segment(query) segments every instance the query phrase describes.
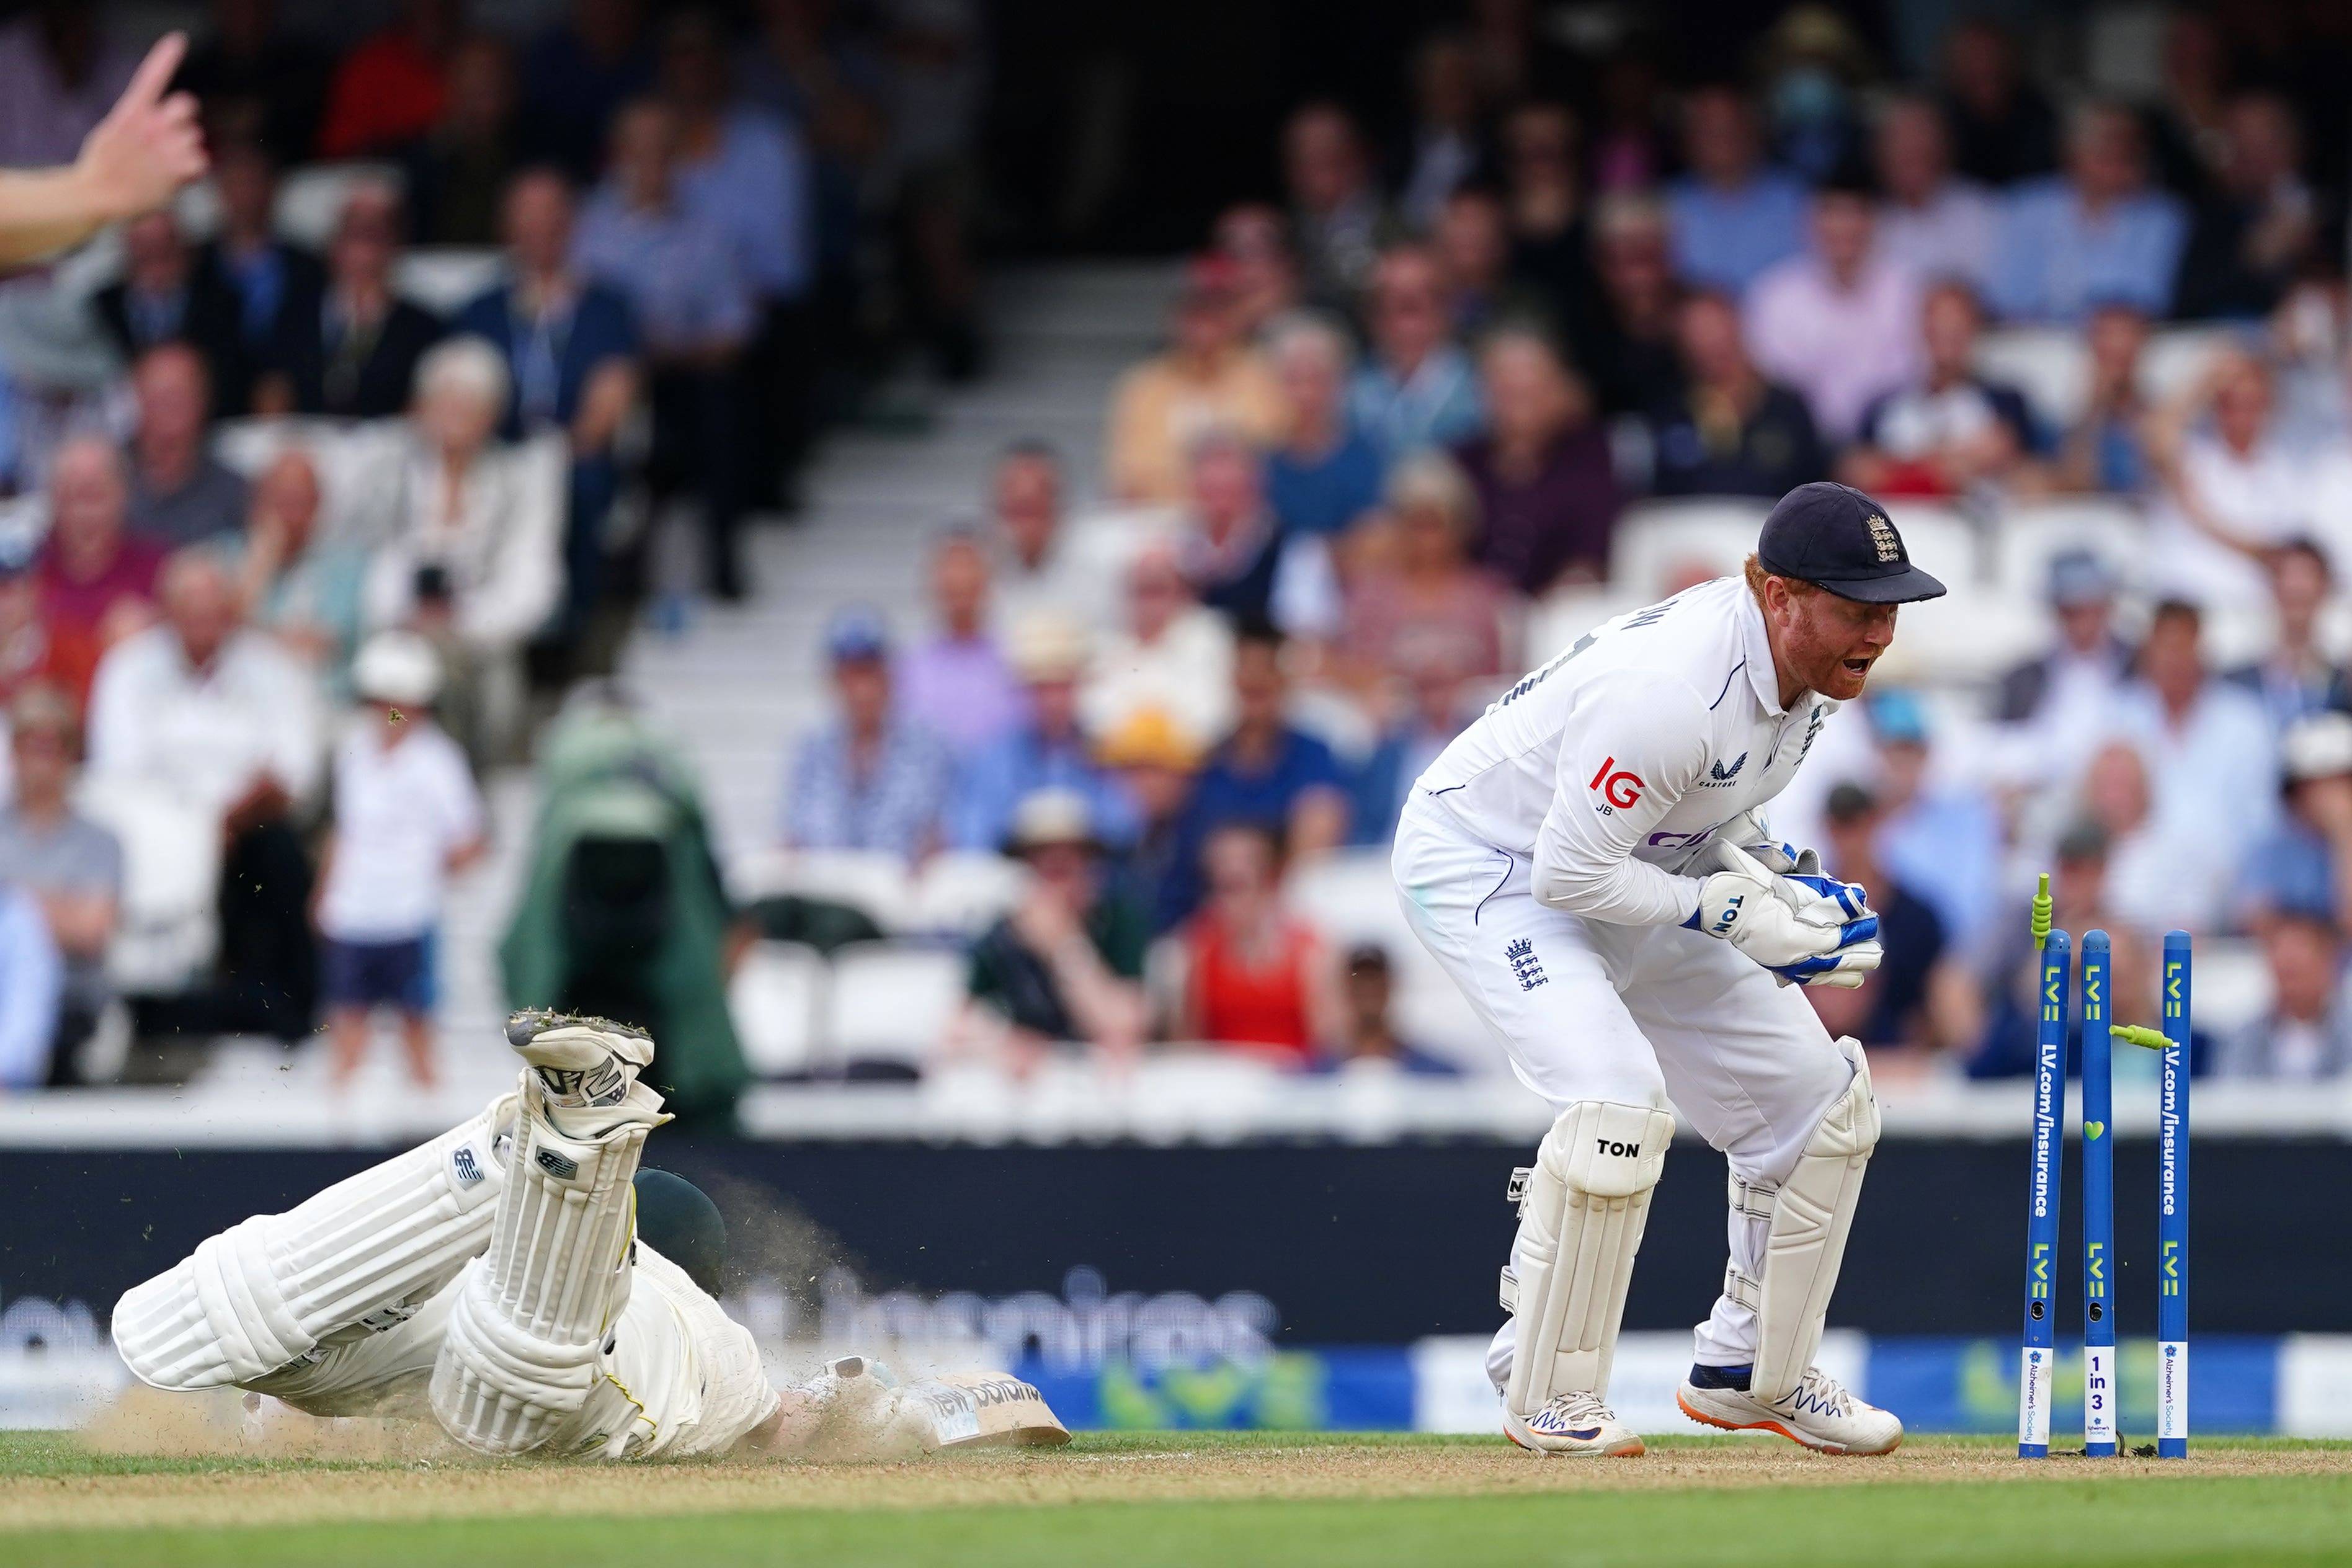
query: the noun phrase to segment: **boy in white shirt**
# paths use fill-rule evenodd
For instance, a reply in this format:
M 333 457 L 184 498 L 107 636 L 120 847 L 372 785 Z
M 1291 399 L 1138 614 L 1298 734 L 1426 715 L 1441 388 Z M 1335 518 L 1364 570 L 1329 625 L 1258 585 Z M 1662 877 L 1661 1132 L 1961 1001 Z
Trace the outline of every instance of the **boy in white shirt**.
M 431 942 L 439 920 L 446 878 L 477 861 L 484 851 L 484 809 L 462 751 L 432 720 L 429 710 L 442 682 L 439 661 L 431 646 L 412 633 L 381 633 L 363 646 L 353 666 L 353 684 L 362 715 L 340 743 L 333 763 L 334 818 L 315 917 L 322 941 L 323 988 L 333 1054 L 332 1080 L 338 1090 L 347 1086 L 365 1056 L 372 1016 L 378 1007 L 396 1012 L 413 1077 L 422 1089 L 434 1086 Z

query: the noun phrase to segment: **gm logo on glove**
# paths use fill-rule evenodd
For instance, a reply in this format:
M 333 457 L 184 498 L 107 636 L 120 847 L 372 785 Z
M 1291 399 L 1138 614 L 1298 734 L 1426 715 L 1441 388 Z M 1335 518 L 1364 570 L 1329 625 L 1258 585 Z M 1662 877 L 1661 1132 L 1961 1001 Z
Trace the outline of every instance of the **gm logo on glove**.
M 1589 789 L 1600 792 L 1607 805 L 1602 809 L 1625 809 L 1636 805 L 1646 784 L 1638 775 L 1629 771 L 1617 769 L 1613 756 L 1605 758 L 1588 784 Z

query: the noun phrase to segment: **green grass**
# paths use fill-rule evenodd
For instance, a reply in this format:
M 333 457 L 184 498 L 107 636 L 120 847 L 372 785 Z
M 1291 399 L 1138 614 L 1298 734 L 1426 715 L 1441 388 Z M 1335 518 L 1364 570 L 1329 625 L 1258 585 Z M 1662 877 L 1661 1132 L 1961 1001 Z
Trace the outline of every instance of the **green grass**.
M 753 1563 L 1033 1568 L 1102 1563 L 1124 1568 L 1272 1563 L 1311 1568 L 1430 1568 L 1458 1563 L 1661 1566 L 1686 1563 L 1748 1568 L 1843 1564 L 2297 1564 L 2352 1562 L 2352 1462 L 2314 1471 L 2311 1459 L 2352 1458 L 2345 1445 L 2230 1442 L 2229 1450 L 2275 1454 L 2291 1474 L 2171 1478 L 2147 1468 L 1984 1481 L 1874 1481 L 1857 1460 L 1853 1485 L 1599 1490 L 1529 1495 L 1335 1501 L 1087 1502 L 1041 1508 L 936 1508 L 900 1511 L 819 1510 L 634 1518 L 625 1513 L 630 1470 L 611 1471 L 617 1518 L 503 1517 L 442 1521 L 184 1530 L 88 1529 L 0 1534 L 0 1563 L 33 1565 L 410 1568 L 444 1563 L 555 1563 L 566 1568 L 723 1568 Z M 0 1435 L 0 1477 L 84 1477 L 263 1470 L 298 1484 L 303 1472 L 402 1467 L 249 1459 L 145 1460 L 89 1455 L 56 1436 Z M 1077 1454 L 1264 1451 L 1339 1442 L 1408 1449 L 1493 1440 L 1189 1433 L 1084 1435 Z M 1667 1450 L 1723 1440 L 1664 1440 Z

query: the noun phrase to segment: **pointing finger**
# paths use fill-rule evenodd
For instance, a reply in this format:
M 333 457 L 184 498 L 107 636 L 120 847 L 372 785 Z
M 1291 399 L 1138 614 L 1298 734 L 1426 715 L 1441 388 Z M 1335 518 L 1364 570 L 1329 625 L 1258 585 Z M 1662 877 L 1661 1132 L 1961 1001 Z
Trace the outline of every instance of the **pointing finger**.
M 135 72 L 118 106 L 143 107 L 160 99 L 178 68 L 185 53 L 187 43 L 184 33 L 174 31 L 158 40 Z

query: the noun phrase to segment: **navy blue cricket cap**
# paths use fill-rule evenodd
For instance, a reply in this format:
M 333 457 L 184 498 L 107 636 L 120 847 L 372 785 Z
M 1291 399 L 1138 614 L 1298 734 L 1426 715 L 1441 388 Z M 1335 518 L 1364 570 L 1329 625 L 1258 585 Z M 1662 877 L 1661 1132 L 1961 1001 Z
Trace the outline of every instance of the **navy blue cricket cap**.
M 1813 584 L 1840 597 L 1867 603 L 1899 604 L 1943 596 L 1946 584 L 1912 563 L 1906 548 L 1883 506 L 1858 489 L 1830 482 L 1814 482 L 1791 489 L 1775 505 L 1763 526 L 1758 548 L 1759 562 L 1769 574 Z

